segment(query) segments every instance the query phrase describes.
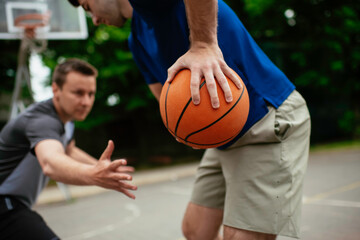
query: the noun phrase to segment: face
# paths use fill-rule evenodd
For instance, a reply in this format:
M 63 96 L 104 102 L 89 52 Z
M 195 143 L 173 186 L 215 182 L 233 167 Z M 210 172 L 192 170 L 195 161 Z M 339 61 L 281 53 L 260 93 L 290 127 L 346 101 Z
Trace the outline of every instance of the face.
M 53 83 L 52 85 L 54 96 L 53 100 L 56 109 L 61 119 L 64 123 L 71 120 L 81 121 L 85 119 L 91 110 L 95 99 L 96 85 L 96 80 L 95 76 L 89 76 L 76 72 L 70 72 L 67 76 L 64 84 L 61 89 L 57 84 Z
M 85 10 L 91 14 L 94 25 L 98 25 L 102 24 L 111 25 L 119 27 L 123 26 L 127 19 L 132 17 L 132 8 L 128 0 L 78 0 L 80 4 Z

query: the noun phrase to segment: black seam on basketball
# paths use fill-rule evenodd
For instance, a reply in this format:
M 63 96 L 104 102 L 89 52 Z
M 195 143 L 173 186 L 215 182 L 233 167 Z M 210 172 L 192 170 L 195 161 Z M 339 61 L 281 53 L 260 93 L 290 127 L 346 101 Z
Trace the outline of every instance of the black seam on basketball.
M 218 142 L 214 143 L 210 143 L 204 144 L 194 142 L 186 141 L 185 139 L 178 137 L 178 139 L 183 141 L 187 143 L 187 144 L 191 144 L 201 146 L 210 146 L 217 145 L 222 143 L 226 143 L 231 140 L 235 138 L 241 131 L 240 129 L 240 131 L 231 137 L 225 140 Z
M 186 141 L 184 141 L 186 140 L 180 137 L 177 137 L 177 139 L 181 140 L 187 143 L 187 144 L 191 144 L 201 146 L 210 146 L 217 145 L 223 143 L 225 143 L 235 138 L 242 130 L 241 128 L 240 131 L 239 131 L 231 137 L 225 140 L 218 142 L 214 143 L 210 143 L 204 144 L 194 142 Z M 169 129 L 169 132 L 173 135 L 175 136 L 174 132 Z
M 175 129 L 175 136 L 177 136 L 177 132 L 179 124 L 182 118 L 182 117 L 190 103 L 191 103 L 192 99 L 191 96 L 190 98 L 185 106 L 182 111 L 178 119 Z
M 178 119 L 175 129 L 175 135 L 177 138 L 177 133 L 178 127 L 183 116 L 187 108 L 191 102 L 192 101 L 192 97 L 190 97 L 190 98 L 185 106 L 182 111 Z M 205 80 L 203 83 L 202 82 L 199 88 L 200 90 L 203 87 L 206 82 Z
M 165 109 L 166 123 L 166 128 L 169 129 L 168 127 L 168 123 L 167 108 L 167 100 L 168 94 L 170 87 L 171 83 L 169 83 L 166 94 L 165 99 L 165 107 L 164 105 Z
M 187 143 L 196 145 L 201 146 L 210 146 L 217 145 L 223 143 L 225 143 L 230 140 L 234 138 L 236 136 L 233 136 L 225 140 L 215 143 L 203 144 L 192 142 L 186 141 Z
M 188 142 L 189 141 L 187 139 L 191 136 L 206 129 L 210 127 L 219 121 L 227 115 L 238 103 L 242 97 L 242 96 L 244 92 L 244 87 L 241 94 L 234 105 L 222 116 L 213 122 L 211 123 L 207 126 L 203 128 L 191 133 L 186 137 L 184 141 Z

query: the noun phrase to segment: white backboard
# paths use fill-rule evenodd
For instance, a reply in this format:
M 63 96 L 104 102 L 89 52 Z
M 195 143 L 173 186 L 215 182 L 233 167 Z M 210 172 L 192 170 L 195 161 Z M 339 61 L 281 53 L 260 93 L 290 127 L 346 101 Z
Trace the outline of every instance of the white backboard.
M 0 39 L 20 39 L 24 36 L 23 31 L 24 33 L 23 27 L 19 27 L 15 22 L 15 20 L 30 14 L 49 14 L 50 18 L 48 24 L 44 26 L 36 28 L 36 38 L 41 39 L 86 39 L 88 35 L 85 12 L 82 8 L 74 8 L 67 0 L 0 0 Z M 31 22 L 31 19 L 26 21 Z

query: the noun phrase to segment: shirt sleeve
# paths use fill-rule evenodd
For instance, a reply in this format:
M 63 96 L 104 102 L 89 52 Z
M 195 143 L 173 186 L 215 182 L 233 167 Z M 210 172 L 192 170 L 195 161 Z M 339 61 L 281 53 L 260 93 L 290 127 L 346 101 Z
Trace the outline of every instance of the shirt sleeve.
M 35 148 L 36 144 L 43 140 L 50 139 L 58 140 L 60 142 L 64 145 L 64 134 L 65 132 L 63 124 L 57 119 L 53 118 L 49 116 L 44 116 L 41 118 L 29 118 L 27 123 L 26 124 L 25 133 L 30 143 L 30 147 L 32 151 Z

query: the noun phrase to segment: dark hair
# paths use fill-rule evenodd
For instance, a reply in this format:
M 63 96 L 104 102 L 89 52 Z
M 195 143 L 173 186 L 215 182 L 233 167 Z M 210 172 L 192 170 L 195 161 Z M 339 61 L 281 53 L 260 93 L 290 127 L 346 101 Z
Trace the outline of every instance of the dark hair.
M 52 77 L 52 81 L 57 84 L 61 89 L 66 80 L 66 76 L 71 72 L 77 72 L 87 76 L 93 76 L 97 77 L 98 73 L 97 69 L 95 67 L 88 63 L 82 60 L 75 58 L 70 58 L 65 61 L 65 62 L 58 65 L 57 65 L 55 69 Z
M 67 0 L 75 7 L 76 7 L 80 6 L 79 2 L 77 1 L 79 0 Z

